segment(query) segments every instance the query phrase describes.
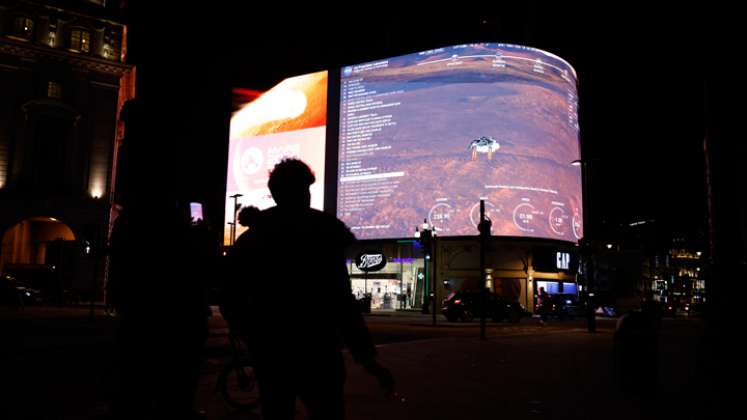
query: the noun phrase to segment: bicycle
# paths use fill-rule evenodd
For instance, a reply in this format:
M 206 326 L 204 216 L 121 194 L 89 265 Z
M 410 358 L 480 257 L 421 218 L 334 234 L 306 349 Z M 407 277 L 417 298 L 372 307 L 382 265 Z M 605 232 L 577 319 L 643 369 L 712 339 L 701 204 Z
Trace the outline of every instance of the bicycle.
M 229 331 L 229 339 L 231 350 L 231 358 L 225 365 L 218 377 L 217 384 L 217 389 L 222 395 L 227 404 L 235 408 L 247 409 L 255 407 L 259 405 L 259 391 L 250 354 L 245 344 L 241 340 L 233 331 Z

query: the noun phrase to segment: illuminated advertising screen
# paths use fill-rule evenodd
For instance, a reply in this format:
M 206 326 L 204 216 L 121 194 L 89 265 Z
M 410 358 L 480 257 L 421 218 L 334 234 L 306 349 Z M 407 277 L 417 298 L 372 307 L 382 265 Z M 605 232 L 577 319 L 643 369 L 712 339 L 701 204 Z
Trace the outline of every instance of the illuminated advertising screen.
M 315 173 L 316 181 L 311 187 L 311 206 L 322 211 L 324 199 L 325 149 L 327 95 L 328 73 L 324 71 L 286 79 L 250 102 L 238 105 L 238 109 L 231 117 L 226 187 L 227 193 L 225 219 L 224 243 L 230 244 L 230 228 L 227 224 L 234 221 L 234 199 L 229 197 L 236 194 L 243 194 L 238 199 L 238 204 L 244 206 L 252 205 L 264 209 L 275 205 L 267 186 L 268 176 L 275 164 L 285 157 L 296 157 L 307 163 Z M 245 228 L 238 226 L 236 236 L 240 235 Z
M 440 236 L 477 236 L 480 198 L 486 201 L 486 215 L 492 220 L 492 235 L 547 238 L 574 241 L 582 237 L 581 169 L 571 163 L 580 159 L 576 71 L 561 58 L 538 49 L 508 44 L 483 43 L 447 47 L 341 68 L 338 170 L 337 214 L 360 239 L 397 238 L 413 237 L 416 226 L 428 219 Z

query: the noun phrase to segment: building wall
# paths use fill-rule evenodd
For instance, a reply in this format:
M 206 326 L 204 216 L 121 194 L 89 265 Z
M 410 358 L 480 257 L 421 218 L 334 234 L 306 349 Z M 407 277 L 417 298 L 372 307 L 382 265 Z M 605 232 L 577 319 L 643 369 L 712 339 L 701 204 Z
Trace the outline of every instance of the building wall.
M 540 279 L 563 282 L 576 282 L 575 273 L 559 271 L 541 271 L 534 268 L 534 252 L 541 248 L 550 248 L 571 253 L 575 253 L 575 247 L 571 244 L 564 244 L 547 241 L 524 241 L 507 238 L 492 238 L 486 254 L 486 269 L 492 279 L 492 290 L 499 295 L 517 298 L 519 302 L 530 310 L 534 310 L 534 297 L 536 293 L 535 281 Z M 463 288 L 478 288 L 479 282 L 480 247 L 477 239 L 442 239 L 438 242 L 436 255 L 437 273 L 439 280 L 439 298 L 444 297 L 447 291 L 443 286 L 443 281 L 449 279 L 458 280 Z
M 560 251 L 575 254 L 577 249 L 573 244 L 538 240 L 530 241 L 493 237 L 486 255 L 486 269 L 492 279 L 491 290 L 500 295 L 515 298 L 532 312 L 534 309 L 536 289 L 535 282 L 540 280 L 576 283 L 575 271 L 549 270 L 545 268 L 534 268 L 534 255 L 541 250 Z M 436 290 L 436 301 L 441 302 L 452 290 L 475 289 L 479 287 L 480 248 L 478 238 L 439 238 L 436 242 L 434 256 L 429 264 L 428 273 L 429 281 L 435 282 Z M 425 262 L 423 249 L 417 242 L 411 241 L 363 241 L 348 250 L 349 271 L 358 283 L 362 274 L 351 261 L 357 254 L 364 251 L 379 251 L 384 253 L 390 262 L 382 272 L 391 274 L 399 270 L 403 283 L 412 282 L 411 276 L 418 274 L 411 269 L 423 268 Z M 370 273 L 369 280 L 386 276 L 375 273 Z M 418 297 L 422 303 L 422 293 L 417 293 Z M 412 308 L 420 307 L 417 303 Z
M 133 89 L 120 89 L 123 80 L 127 81 L 133 69 L 124 63 L 126 46 L 126 26 L 105 15 L 86 15 L 79 12 L 27 1 L 8 1 L 0 6 L 0 145 L 0 236 L 15 224 L 34 217 L 55 217 L 69 226 L 77 240 L 103 247 L 110 214 L 110 187 L 114 176 L 113 163 L 118 140 L 117 132 L 118 112 L 123 103 L 122 92 L 133 96 Z M 79 274 L 85 278 L 71 284 L 91 284 L 94 276 L 101 288 L 103 269 L 97 269 L 100 273 Z M 82 255 L 84 247 L 76 247 L 81 249 L 76 268 L 90 265 L 90 255 Z M 18 22 L 34 24 L 19 27 Z M 19 250 L 18 256 L 30 252 Z

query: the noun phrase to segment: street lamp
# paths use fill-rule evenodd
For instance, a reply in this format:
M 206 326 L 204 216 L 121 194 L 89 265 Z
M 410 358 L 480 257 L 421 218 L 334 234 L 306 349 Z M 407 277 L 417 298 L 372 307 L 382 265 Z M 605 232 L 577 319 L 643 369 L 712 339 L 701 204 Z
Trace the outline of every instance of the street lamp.
M 235 239 L 237 227 L 237 212 L 240 207 L 238 203 L 238 198 L 243 196 L 243 194 L 238 193 L 230 196 L 229 197 L 234 199 L 233 214 L 233 222 L 228 224 L 232 225 L 231 226 L 231 245 L 235 244 Z
M 230 236 L 229 240 L 230 239 L 229 245 L 233 246 L 234 242 L 235 222 L 227 222 L 228 226 L 229 225 Z
M 586 306 L 587 328 L 589 332 L 596 332 L 596 326 L 594 298 L 595 294 L 594 289 L 594 280 L 593 265 L 591 261 L 592 248 L 591 243 L 591 232 L 588 213 L 589 213 L 588 202 L 588 161 L 579 159 L 569 163 L 573 166 L 581 167 L 582 186 L 583 236 L 580 240 L 581 254 L 584 260 L 584 274 L 586 278 Z
M 424 249 L 424 297 L 428 292 L 432 302 L 432 318 L 433 324 L 436 324 L 436 294 L 435 279 L 430 279 L 431 288 L 428 287 L 429 282 L 428 269 L 431 258 L 431 249 L 432 241 L 436 235 L 434 227 L 428 223 L 427 219 L 424 219 L 424 222 L 418 227 L 416 227 L 415 236 L 423 247 Z M 422 310 L 422 313 L 428 313 L 428 300 L 424 299 Z
M 480 334 L 481 340 L 486 340 L 486 310 L 487 304 L 486 271 L 486 254 L 491 231 L 492 222 L 485 214 L 485 200 L 480 198 L 480 221 L 477 226 L 480 240 L 480 265 L 479 269 L 480 305 Z

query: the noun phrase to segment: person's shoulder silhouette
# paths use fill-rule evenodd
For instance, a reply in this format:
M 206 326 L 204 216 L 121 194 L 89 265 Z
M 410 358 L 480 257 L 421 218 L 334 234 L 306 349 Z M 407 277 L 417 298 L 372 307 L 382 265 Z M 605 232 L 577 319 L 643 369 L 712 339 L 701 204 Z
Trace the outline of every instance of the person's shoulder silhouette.
M 311 198 L 310 187 L 316 180 L 315 174 L 305 163 L 297 159 L 287 158 L 279 162 L 270 173 L 268 185 L 276 206 L 264 211 L 258 219 L 258 231 L 267 234 L 271 243 L 273 238 L 277 239 L 279 234 L 294 237 L 293 243 L 297 244 L 312 241 L 321 241 L 327 244 L 336 244 L 344 247 L 353 242 L 355 238 L 346 226 L 334 216 L 315 209 L 311 208 Z

